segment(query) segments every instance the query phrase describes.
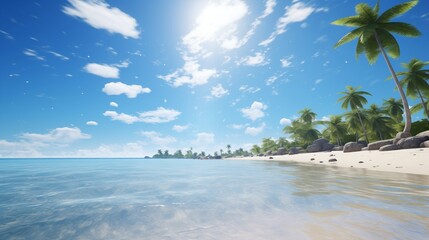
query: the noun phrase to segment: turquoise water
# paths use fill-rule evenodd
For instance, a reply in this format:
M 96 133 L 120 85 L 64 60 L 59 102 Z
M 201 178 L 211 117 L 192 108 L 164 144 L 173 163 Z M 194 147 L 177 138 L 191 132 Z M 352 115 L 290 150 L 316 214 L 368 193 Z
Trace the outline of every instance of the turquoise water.
M 428 239 L 429 233 L 429 177 L 425 176 L 317 166 L 310 166 L 286 163 L 255 161 L 147 160 L 129 159 L 28 159 L 14 160 L 2 159 L 0 163 L 0 239 L 414 239 Z

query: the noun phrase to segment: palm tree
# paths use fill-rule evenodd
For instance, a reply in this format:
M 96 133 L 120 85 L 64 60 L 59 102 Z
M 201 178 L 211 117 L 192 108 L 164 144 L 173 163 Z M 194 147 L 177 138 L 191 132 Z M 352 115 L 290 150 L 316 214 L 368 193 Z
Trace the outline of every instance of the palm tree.
M 391 127 L 392 119 L 386 115 L 386 112 L 378 107 L 376 104 L 372 104 L 368 110 L 366 110 L 368 117 L 369 122 L 368 120 L 369 127 L 374 138 L 375 139 L 383 140 L 385 137 L 389 136 L 389 137 L 394 133 L 394 129 Z
M 310 110 L 312 109 L 306 108 L 302 109 L 304 110 L 299 111 L 300 115 L 301 113 L 300 120 L 305 123 L 311 123 L 314 119 L 315 121 L 316 115 L 315 113 Z
M 361 113 L 359 109 L 363 109 L 363 105 L 367 103 L 367 99 L 363 96 L 366 95 L 370 95 L 371 97 L 371 94 L 365 91 L 357 91 L 361 88 L 359 87 L 355 88 L 351 86 L 346 86 L 346 87 L 348 91 L 342 92 L 341 92 L 344 96 L 339 99 L 338 101 L 342 101 L 342 105 L 340 106 L 344 109 L 348 109 L 350 107 L 351 110 L 355 110 L 356 111 L 359 118 L 360 124 L 365 137 L 365 140 L 369 143 L 368 138 L 364 123 L 362 119 Z
M 364 112 L 360 112 L 357 108 L 356 110 L 353 110 L 344 114 L 345 120 L 346 118 L 347 127 L 350 132 L 354 132 L 356 136 L 356 142 L 358 141 L 360 136 L 358 132 L 362 130 L 362 126 L 363 124 L 367 124 L 368 120 L 368 117 L 365 111 Z
M 429 78 L 429 70 L 423 68 L 427 65 L 429 65 L 429 62 L 424 62 L 420 60 L 416 59 L 412 59 L 409 63 L 402 63 L 402 65 L 407 71 L 397 73 L 398 76 L 404 76 L 400 81 L 401 87 L 406 87 L 406 91 L 407 95 L 414 98 L 418 95 L 420 99 L 426 115 L 429 120 L 429 112 L 426 104 L 424 103 L 426 102 L 423 96 L 422 92 L 429 92 L 429 83 L 427 82 Z
M 227 148 L 228 150 L 227 151 L 228 155 L 231 155 L 231 145 L 229 144 L 227 144 Z
M 315 124 L 314 122 L 310 123 L 306 123 L 299 120 L 293 120 L 292 123 L 284 128 L 283 131 L 285 133 L 291 134 L 291 137 L 296 140 L 295 141 L 304 143 L 305 144 L 309 144 L 315 140 L 319 138 L 320 132 L 316 129 L 315 128 Z
M 411 125 L 411 115 L 408 102 L 404 92 L 397 78 L 393 68 L 387 55 L 393 58 L 399 57 L 400 53 L 400 49 L 395 37 L 391 34 L 394 33 L 410 37 L 415 37 L 421 35 L 420 31 L 413 26 L 409 24 L 401 22 L 391 22 L 392 19 L 405 13 L 414 7 L 418 2 L 418 0 L 413 0 L 395 6 L 379 15 L 379 2 L 372 9 L 368 4 L 362 3 L 355 6 L 357 15 L 347 17 L 336 20 L 331 24 L 356 28 L 341 38 L 334 46 L 337 47 L 358 38 L 356 50 L 356 58 L 364 52 L 370 64 L 375 63 L 380 53 L 381 53 L 388 66 L 390 72 L 399 91 L 405 111 L 405 124 L 403 132 L 410 133 Z
M 324 134 L 327 134 L 331 140 L 336 139 L 337 145 L 341 146 L 343 144 L 342 143 L 341 139 L 345 136 L 347 135 L 347 128 L 346 124 L 342 121 L 342 116 L 335 115 L 331 115 L 329 121 L 321 121 L 322 124 L 326 126 L 326 129 L 324 130 Z
M 389 99 L 383 101 L 383 107 L 387 114 L 396 120 L 397 123 L 402 122 L 403 116 L 402 116 L 404 112 L 403 109 L 402 101 L 399 99 L 397 100 L 393 98 L 389 98 Z
M 261 152 L 261 148 L 257 145 L 256 144 L 252 146 L 251 151 L 254 155 L 259 155 Z

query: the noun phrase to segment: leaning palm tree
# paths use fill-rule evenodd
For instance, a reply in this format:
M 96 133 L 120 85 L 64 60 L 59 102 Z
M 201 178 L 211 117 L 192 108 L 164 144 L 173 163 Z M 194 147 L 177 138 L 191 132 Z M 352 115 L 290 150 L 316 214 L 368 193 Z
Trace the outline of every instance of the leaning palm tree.
M 419 0 L 413 0 L 395 6 L 379 15 L 379 2 L 372 8 L 367 4 L 363 3 L 357 4 L 355 8 L 357 15 L 347 17 L 336 20 L 331 24 L 350 27 L 357 27 L 340 39 L 334 46 L 337 47 L 358 38 L 356 50 L 356 58 L 364 52 L 370 64 L 375 63 L 380 53 L 382 54 L 387 64 L 396 86 L 398 88 L 405 111 L 405 126 L 403 132 L 409 133 L 411 128 L 411 115 L 408 102 L 405 94 L 398 80 L 387 55 L 393 58 L 399 57 L 400 53 L 400 48 L 395 38 L 391 33 L 396 33 L 404 36 L 415 37 L 421 35 L 420 31 L 413 26 L 409 24 L 401 22 L 391 22 L 392 19 L 405 13 L 415 6 Z
M 404 112 L 403 109 L 402 101 L 399 99 L 390 98 L 386 100 L 384 100 L 383 105 L 384 111 L 386 111 L 386 113 L 394 119 L 395 119 L 397 123 L 398 123 L 402 122 L 403 118 L 403 116 L 402 116 Z
M 299 119 L 303 122 L 306 123 L 310 123 L 314 121 L 316 117 L 316 113 L 314 113 L 311 109 L 307 108 L 302 109 L 304 110 L 299 111 L 299 112 L 301 115 Z
M 365 126 L 364 122 L 362 119 L 361 112 L 362 111 L 358 110 L 363 108 L 363 105 L 367 103 L 367 99 L 363 96 L 366 95 L 370 95 L 371 97 L 371 94 L 365 91 L 357 91 L 361 88 L 359 87 L 355 88 L 351 86 L 346 86 L 347 90 L 348 91 L 342 92 L 340 93 L 344 95 L 337 101 L 342 101 L 342 105 L 340 106 L 344 109 L 348 109 L 349 108 L 357 113 L 361 127 L 365 137 L 365 139 L 368 143 L 368 137 Z
M 413 98 L 419 97 L 421 101 L 422 106 L 428 119 L 429 117 L 429 112 L 426 104 L 424 103 L 426 102 L 423 96 L 422 92 L 429 92 L 429 82 L 428 84 L 429 76 L 429 69 L 422 69 L 429 64 L 429 62 L 424 62 L 420 60 L 416 59 L 412 59 L 409 63 L 402 63 L 402 65 L 407 71 L 397 73 L 398 76 L 404 76 L 400 81 L 401 86 L 406 88 L 406 94 Z

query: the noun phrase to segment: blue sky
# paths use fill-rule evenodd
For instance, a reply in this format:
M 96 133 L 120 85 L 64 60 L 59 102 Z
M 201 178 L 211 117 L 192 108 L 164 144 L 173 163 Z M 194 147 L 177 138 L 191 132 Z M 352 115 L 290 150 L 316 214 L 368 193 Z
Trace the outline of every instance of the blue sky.
M 274 0 L 246 1 L 242 0 L 132 1 L 107 0 L 103 1 L 64 0 L 58 1 L 43 0 L 22 2 L 7 0 L 0 3 L 0 64 L 0 104 L 2 111 L 0 119 L 0 157 L 134 157 L 152 155 L 159 149 L 169 149 L 172 154 L 176 149 L 212 152 L 231 144 L 233 149 L 241 147 L 246 149 L 266 137 L 288 137 L 282 133 L 283 127 L 296 117 L 299 110 L 309 106 L 319 119 L 344 112 L 337 101 L 346 85 L 360 86 L 374 96 L 368 97 L 369 103 L 380 104 L 389 97 L 399 98 L 393 82 L 385 79 L 390 75 L 383 59 L 370 66 L 362 55 L 357 62 L 354 55 L 355 41 L 334 50 L 333 45 L 351 29 L 330 25 L 333 20 L 354 14 L 354 6 L 361 1 L 347 0 L 338 1 Z M 415 58 L 428 60 L 428 47 L 429 2 L 423 0 L 413 9 L 396 20 L 414 24 L 424 35 L 419 38 L 396 37 L 402 49 L 400 58 L 392 61 L 395 69 L 401 70 L 400 63 Z M 382 11 L 402 2 L 381 0 Z M 415 121 L 422 117 L 421 113 L 413 116 Z M 367 1 L 371 6 L 377 1 Z

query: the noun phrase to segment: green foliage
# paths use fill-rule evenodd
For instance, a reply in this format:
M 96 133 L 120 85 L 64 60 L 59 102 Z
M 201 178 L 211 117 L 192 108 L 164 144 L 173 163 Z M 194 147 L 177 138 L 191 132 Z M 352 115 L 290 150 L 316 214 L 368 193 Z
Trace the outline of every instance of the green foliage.
M 412 123 L 411 130 L 411 134 L 414 135 L 415 135 L 421 132 L 428 131 L 429 129 L 429 120 L 425 119 L 421 119 L 423 120 L 417 121 Z

